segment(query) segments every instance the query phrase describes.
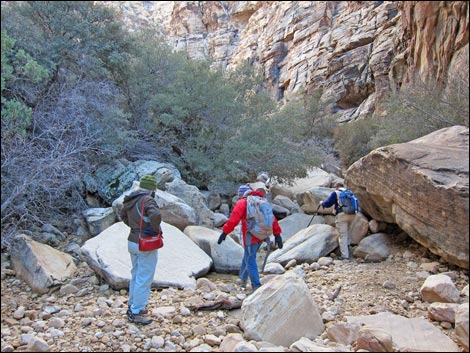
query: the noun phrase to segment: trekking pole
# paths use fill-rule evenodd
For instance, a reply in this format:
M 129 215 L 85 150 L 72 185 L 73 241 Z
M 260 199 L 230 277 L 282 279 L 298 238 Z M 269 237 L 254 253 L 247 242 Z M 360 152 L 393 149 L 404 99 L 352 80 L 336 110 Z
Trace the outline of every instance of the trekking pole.
M 307 226 L 307 228 L 309 227 L 314 218 L 317 214 L 319 209 L 321 206 L 322 205 L 319 205 L 313 216 Z
M 267 252 L 263 262 L 262 269 L 261 273 L 262 271 L 263 273 L 267 262 L 267 259 L 270 253 L 271 249 L 271 241 L 269 236 L 266 241 L 267 247 Z

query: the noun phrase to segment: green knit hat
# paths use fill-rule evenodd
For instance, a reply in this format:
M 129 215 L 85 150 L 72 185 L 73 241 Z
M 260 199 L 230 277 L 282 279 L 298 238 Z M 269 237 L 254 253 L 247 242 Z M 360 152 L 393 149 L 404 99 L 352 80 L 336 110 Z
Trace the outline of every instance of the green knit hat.
M 157 188 L 157 182 L 155 176 L 151 175 L 144 175 L 140 180 L 140 187 L 144 189 L 151 190 L 156 190 Z

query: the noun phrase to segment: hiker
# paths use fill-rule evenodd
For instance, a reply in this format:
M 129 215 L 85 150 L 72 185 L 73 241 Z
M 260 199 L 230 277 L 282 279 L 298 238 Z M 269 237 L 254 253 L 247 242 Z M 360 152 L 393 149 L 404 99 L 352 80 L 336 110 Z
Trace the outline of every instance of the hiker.
M 337 229 L 339 233 L 339 243 L 341 255 L 339 258 L 341 260 L 346 259 L 350 259 L 349 248 L 350 243 L 349 234 L 349 228 L 351 224 L 355 217 L 355 214 L 348 214 L 343 211 L 341 206 L 339 202 L 339 194 L 344 188 L 344 184 L 339 182 L 335 183 L 335 191 L 332 192 L 326 201 L 320 201 L 319 206 L 320 207 L 328 208 L 334 205 L 336 213 L 335 224 Z
M 123 208 L 120 213 L 122 221 L 131 228 L 128 238 L 128 250 L 130 254 L 132 266 L 129 288 L 129 297 L 127 314 L 129 322 L 145 325 L 149 324 L 153 321 L 145 316 L 149 312 L 145 308 L 148 303 L 148 301 L 158 259 L 158 250 L 146 251 L 139 251 L 138 240 L 141 229 L 141 210 L 143 201 L 144 214 L 142 215 L 144 224 L 152 229 L 153 233 L 161 232 L 161 215 L 157 204 L 155 200 L 155 191 L 157 188 L 157 182 L 155 176 L 151 175 L 144 175 L 140 180 L 139 185 L 139 189 L 124 198 Z
M 258 289 L 261 285 L 258 268 L 256 260 L 257 253 L 263 241 L 250 234 L 247 230 L 247 197 L 252 195 L 265 198 L 263 192 L 259 190 L 253 190 L 249 185 L 241 185 L 238 190 L 238 194 L 239 200 L 236 204 L 228 220 L 223 227 L 217 243 L 220 244 L 226 239 L 227 234 L 231 233 L 241 220 L 242 224 L 242 238 L 244 249 L 244 254 L 240 268 L 240 284 L 242 288 L 246 288 L 247 281 L 249 276 L 251 282 L 252 292 Z M 283 245 L 281 234 L 282 231 L 278 223 L 277 219 L 273 216 L 272 228 L 276 244 L 279 249 L 282 249 Z

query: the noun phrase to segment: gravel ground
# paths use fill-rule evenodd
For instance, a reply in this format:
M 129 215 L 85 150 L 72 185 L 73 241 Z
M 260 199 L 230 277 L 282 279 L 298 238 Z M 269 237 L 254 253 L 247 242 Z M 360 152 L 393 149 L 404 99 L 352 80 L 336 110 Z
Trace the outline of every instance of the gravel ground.
M 53 352 L 92 351 L 220 351 L 219 345 L 228 333 L 242 333 L 239 324 L 240 310 L 215 310 L 193 311 L 191 307 L 221 296 L 243 299 L 246 295 L 236 283 L 237 276 L 211 273 L 203 280 L 198 281 L 198 289 L 186 290 L 172 288 L 152 290 L 149 307 L 154 323 L 147 326 L 138 326 L 128 323 L 125 314 L 127 307 L 127 294 L 126 290 L 114 291 L 100 281 L 86 263 L 81 263 L 74 283 L 79 290 L 71 294 L 62 294 L 60 290 L 43 295 L 34 294 L 23 281 L 15 277 L 13 271 L 2 265 L 1 300 L 1 351 L 32 351 L 32 337 L 39 337 L 46 348 Z M 449 273 L 459 291 L 468 285 L 468 271 L 444 263 L 409 238 L 403 243 L 393 245 L 388 260 L 376 263 L 366 263 L 358 259 L 325 261 L 329 263 L 321 267 L 318 263 L 297 265 L 305 274 L 304 279 L 321 311 L 326 327 L 345 321 L 345 317 L 351 315 L 371 315 L 383 311 L 387 311 L 410 318 L 417 317 L 427 318 L 428 303 L 421 301 L 419 290 L 427 275 L 435 273 Z M 432 322 L 455 342 L 453 324 Z M 318 340 L 328 343 L 325 332 Z M 270 275 L 262 275 L 262 281 L 267 281 Z M 468 301 L 468 297 L 462 297 L 462 301 Z

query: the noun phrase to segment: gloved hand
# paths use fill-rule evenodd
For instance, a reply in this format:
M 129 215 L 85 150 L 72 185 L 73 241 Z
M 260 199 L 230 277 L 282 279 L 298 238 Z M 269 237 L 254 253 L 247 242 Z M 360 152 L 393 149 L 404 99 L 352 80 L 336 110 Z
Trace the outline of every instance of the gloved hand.
M 279 249 L 282 249 L 283 247 L 283 243 L 281 235 L 280 234 L 278 235 L 274 235 L 275 243 Z
M 318 207 L 318 208 L 323 207 L 323 203 L 322 205 L 323 201 L 320 201 Z
M 226 238 L 227 234 L 226 234 L 222 232 L 220 235 L 217 243 L 220 245 Z

